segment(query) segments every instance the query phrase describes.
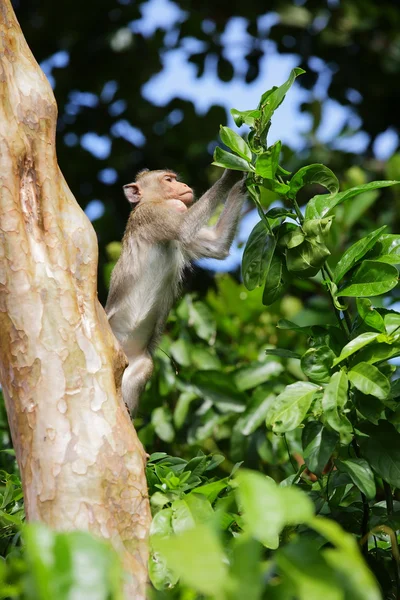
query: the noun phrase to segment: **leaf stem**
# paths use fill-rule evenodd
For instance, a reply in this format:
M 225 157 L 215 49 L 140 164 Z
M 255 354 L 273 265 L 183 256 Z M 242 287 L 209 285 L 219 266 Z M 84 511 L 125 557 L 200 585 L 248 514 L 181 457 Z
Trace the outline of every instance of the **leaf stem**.
M 400 599 L 400 584 L 399 561 L 399 551 L 396 533 L 395 535 L 391 536 L 392 554 L 392 561 L 395 575 L 396 593 L 396 597 Z M 388 516 L 392 518 L 394 511 L 393 499 L 391 487 L 384 479 L 383 482 L 383 486 L 384 490 L 387 509 Z
M 345 308 L 342 312 L 348 329 L 350 334 L 350 332 L 352 328 L 352 324 L 351 319 L 346 309 Z M 333 272 L 327 262 L 325 262 L 324 267 L 331 281 L 333 281 L 334 277 L 333 276 Z
M 361 526 L 361 538 L 363 539 L 368 536 L 369 526 L 369 505 L 366 497 L 364 493 L 360 491 L 363 507 L 363 516 Z M 353 438 L 352 443 L 353 448 L 356 456 L 358 459 L 361 456 L 359 447 L 355 438 Z M 366 558 L 368 552 L 368 544 L 362 545 L 362 552 Z
M 333 309 L 339 325 L 342 331 L 346 338 L 349 338 L 349 333 L 350 331 L 346 322 L 347 327 L 346 327 L 341 317 L 340 312 L 337 308 L 334 301 L 334 297 L 330 286 L 327 286 L 329 290 L 329 295 Z M 327 279 L 332 280 L 326 268 L 326 262 L 321 269 L 323 276 Z
M 297 469 L 293 461 L 289 446 L 286 436 L 285 432 L 283 435 L 283 436 L 287 451 L 289 459 L 290 462 L 295 473 L 299 472 L 298 471 L 298 467 Z
M 297 199 L 291 199 L 287 197 L 285 198 L 288 199 L 292 205 L 295 211 L 300 224 L 302 224 L 304 221 L 305 220 L 303 215 L 300 210 L 299 206 L 296 200 Z

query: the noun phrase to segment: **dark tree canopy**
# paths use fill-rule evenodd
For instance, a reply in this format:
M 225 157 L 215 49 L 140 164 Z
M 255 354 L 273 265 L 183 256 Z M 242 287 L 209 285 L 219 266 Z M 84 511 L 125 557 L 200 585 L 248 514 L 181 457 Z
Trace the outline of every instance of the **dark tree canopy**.
M 323 103 L 330 98 L 351 109 L 361 119 L 344 123 L 343 132 L 349 134 L 354 126 L 369 135 L 366 157 L 371 156 L 375 137 L 390 128 L 397 132 L 400 126 L 397 79 L 400 68 L 400 12 L 396 1 L 346 0 L 273 1 L 268 4 L 268 13 L 254 0 L 242 4 L 182 1 L 163 3 L 181 16 L 167 30 L 157 29 L 150 35 L 134 22 L 140 20 L 143 9 L 151 10 L 151 3 L 109 0 L 85 2 L 74 0 L 32 0 L 28 2 L 13 0 L 24 33 L 37 59 L 51 77 L 59 109 L 58 140 L 58 158 L 69 185 L 83 208 L 93 199 L 99 199 L 105 206 L 104 215 L 95 221 L 102 262 L 106 244 L 121 237 L 129 208 L 122 198 L 120 185 L 132 180 L 136 172 L 144 167 L 175 169 L 200 192 L 218 175 L 218 169 L 209 168 L 212 150 L 218 135 L 219 125 L 227 120 L 225 108 L 213 105 L 203 114 L 197 114 L 193 103 L 178 97 L 159 107 L 143 97 L 142 86 L 163 69 L 163 56 L 167 50 L 183 48 L 191 39 L 191 47 L 202 49 L 190 51 L 187 59 L 197 67 L 197 77 L 203 76 L 207 59 L 217 57 L 217 76 L 222 82 L 238 77 L 245 86 L 260 77 L 260 63 L 266 51 L 265 40 L 273 40 L 280 54 L 293 53 L 307 73 L 299 79 L 299 84 L 314 93 L 302 109 L 309 112 L 313 121 L 313 130 L 305 140 L 304 153 L 291 159 L 295 166 L 301 163 L 305 153 L 342 171 L 363 158 L 317 144 L 314 133 L 319 125 Z M 242 48 L 246 66 L 240 70 L 231 62 L 223 42 L 223 34 L 232 16 L 244 18 L 248 34 L 246 48 Z M 87 149 L 88 133 L 100 145 L 96 155 Z M 286 160 L 292 156 L 290 149 L 286 149 Z

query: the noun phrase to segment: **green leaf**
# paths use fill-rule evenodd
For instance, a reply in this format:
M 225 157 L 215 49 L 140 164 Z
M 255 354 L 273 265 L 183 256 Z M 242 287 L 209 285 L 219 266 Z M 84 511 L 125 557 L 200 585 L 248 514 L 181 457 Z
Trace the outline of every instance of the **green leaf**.
M 271 408 L 266 420 L 267 426 L 271 426 L 276 433 L 281 433 L 293 430 L 301 424 L 316 394 L 321 388 L 317 385 L 311 383 L 299 381 L 286 387 L 284 391 L 277 397 L 274 404 Z
M 382 598 L 379 587 L 372 573 L 368 567 L 361 554 L 358 543 L 354 536 L 344 531 L 341 526 L 332 520 L 319 517 L 314 517 L 309 525 L 328 540 L 328 541 L 337 548 L 326 547 L 322 549 L 322 553 L 325 559 L 331 567 L 336 572 L 340 581 L 343 581 L 343 598 L 351 598 L 351 600 L 382 600 Z
M 302 332 L 308 335 L 309 336 L 313 336 L 312 326 L 302 326 L 295 323 L 289 320 L 285 319 L 280 319 L 277 324 L 277 328 L 284 330 L 289 330 Z
M 178 364 L 187 367 L 191 365 L 190 353 L 191 347 L 189 342 L 183 338 L 179 338 L 179 339 L 173 342 L 170 347 L 170 351 L 173 358 Z
M 259 107 L 261 114 L 261 129 L 264 130 L 268 124 L 275 110 L 277 109 L 284 99 L 286 94 L 295 81 L 296 77 L 306 72 L 300 68 L 293 68 L 287 81 L 279 87 L 264 93 L 260 101 Z
M 380 420 L 377 426 L 370 423 L 364 423 L 358 428 L 369 437 L 361 436 L 357 438 L 363 455 L 377 474 L 390 484 L 398 488 L 400 487 L 400 435 L 393 425 L 389 422 L 385 420 Z
M 281 142 L 279 141 L 273 145 L 266 151 L 258 155 L 255 163 L 256 174 L 264 178 L 269 179 L 274 179 L 277 168 L 279 161 L 281 149 Z
M 309 421 L 305 426 L 303 430 L 302 437 L 303 456 L 307 467 L 311 472 L 320 476 L 328 462 L 334 450 L 339 439 L 337 432 L 330 430 L 318 421 Z
M 185 391 L 180 394 L 177 402 L 175 407 L 173 416 L 174 424 L 176 429 L 180 429 L 184 424 L 189 411 L 190 405 L 197 397 L 197 395 L 191 391 Z
M 306 218 L 320 218 L 326 215 L 334 209 L 338 205 L 354 197 L 367 191 L 391 186 L 400 183 L 397 181 L 375 181 L 369 183 L 354 187 L 336 194 L 317 195 L 310 200 L 307 205 L 305 214 Z
M 289 272 L 294 273 L 301 278 L 306 278 L 315 276 L 323 265 L 330 252 L 326 246 L 316 241 L 304 240 L 299 246 L 287 250 L 286 257 L 286 265 Z
M 374 310 L 372 303 L 369 299 L 365 298 L 356 298 L 357 309 L 359 314 L 362 320 L 366 326 L 377 330 L 383 333 L 386 331 L 385 324 L 384 320 L 378 311 Z
M 282 248 L 293 248 L 299 245 L 303 242 L 305 237 L 303 232 L 301 228 L 293 223 L 285 222 L 276 230 L 278 237 L 277 245 Z
M 290 350 L 279 348 L 272 348 L 270 349 L 266 349 L 265 352 L 266 355 L 272 355 L 281 357 L 285 358 L 289 358 L 300 359 L 301 355 L 297 353 Z
M 272 191 L 281 196 L 286 196 L 288 189 L 289 191 L 289 186 L 274 179 L 263 178 L 262 182 L 262 186 L 267 189 Z
M 226 584 L 227 573 L 226 560 L 221 543 L 216 535 L 208 525 L 202 525 L 186 531 L 181 535 L 165 538 L 153 536 L 152 541 L 153 547 L 164 556 L 169 567 L 180 577 L 183 582 L 192 587 L 198 592 L 216 598 L 220 597 Z
M 380 334 L 375 332 L 367 332 L 362 334 L 361 334 L 352 340 L 347 344 L 343 348 L 338 358 L 334 359 L 333 366 L 335 366 L 359 350 L 377 339 Z
M 383 234 L 373 248 L 369 253 L 367 258 L 378 262 L 382 262 L 390 264 L 400 264 L 400 235 Z
M 333 220 L 333 216 L 329 216 L 322 219 L 307 219 L 303 222 L 302 227 L 306 237 L 310 238 L 315 237 L 317 241 L 322 243 L 329 232 Z
M 255 119 L 259 118 L 261 113 L 258 109 L 252 110 L 243 111 L 239 111 L 236 109 L 231 109 L 231 114 L 234 120 L 236 125 L 239 127 L 244 124 L 251 126 L 249 127 L 254 127 Z
M 344 594 L 340 580 L 334 571 L 324 558 L 320 551 L 312 540 L 302 539 L 300 538 L 280 549 L 276 554 L 275 558 L 278 569 L 278 573 L 283 580 L 291 582 L 292 594 L 285 596 L 276 596 L 282 598 L 296 598 L 296 600 L 343 600 Z
M 358 362 L 365 362 L 373 364 L 388 360 L 395 357 L 400 355 L 400 348 L 398 345 L 379 342 L 381 343 L 373 343 L 362 350 L 356 358 Z
M 213 159 L 214 157 L 213 165 L 233 170 L 236 170 L 248 172 L 253 172 L 254 168 L 252 165 L 242 158 L 228 152 L 218 147 L 215 148 Z
M 337 284 L 343 277 L 355 264 L 361 260 L 364 256 L 374 245 L 378 240 L 386 227 L 386 225 L 372 232 L 351 246 L 343 255 L 337 264 L 334 271 L 333 280 Z
M 240 470 L 235 478 L 239 484 L 236 491 L 240 504 L 243 510 L 243 518 L 248 532 L 267 547 L 275 550 L 279 544 L 279 535 L 285 525 L 293 525 L 307 522 L 313 516 L 314 508 L 310 499 L 301 491 L 293 487 L 279 487 L 272 479 L 254 471 Z
M 341 370 L 333 374 L 328 384 L 325 388 L 322 400 L 322 406 L 326 422 L 346 440 L 348 441 L 352 433 L 352 425 L 346 416 L 342 412 L 348 400 L 348 379 L 345 371 Z
M 237 154 L 248 162 L 252 162 L 252 153 L 248 145 L 243 138 L 234 131 L 228 127 L 220 126 L 220 137 L 223 143 Z
M 243 282 L 247 289 L 251 290 L 263 284 L 268 274 L 270 268 L 276 245 L 276 238 L 270 235 L 266 229 L 264 222 L 260 221 L 253 229 L 249 237 L 243 254 L 242 267 Z
M 335 356 L 332 350 L 328 346 L 324 345 L 323 346 L 310 348 L 306 352 L 301 359 L 301 367 L 305 375 L 315 383 L 325 383 L 329 381 L 331 369 Z
M 212 344 L 216 335 L 216 323 L 214 314 L 209 307 L 205 303 L 200 301 L 194 302 L 188 302 L 188 322 L 189 326 L 193 327 L 197 335 L 202 339 Z
M 274 360 L 267 360 L 267 361 L 262 363 L 260 362 L 251 364 L 251 365 L 237 371 L 233 376 L 234 382 L 238 390 L 243 391 L 254 388 L 276 376 L 284 370 L 282 364 Z
M 231 560 L 229 594 L 229 600 L 241 600 L 244 598 L 248 598 L 252 600 L 261 600 L 263 590 L 264 586 L 262 569 L 260 568 L 262 559 L 262 545 L 255 540 L 244 536 L 239 536 L 234 539 Z
M 293 219 L 297 218 L 296 214 L 285 208 L 276 207 L 269 210 L 266 214 L 267 218 L 274 219 L 282 217 L 289 217 Z
M 257 393 L 252 398 L 256 397 L 257 402 L 249 407 L 246 411 L 238 420 L 234 429 L 238 429 L 243 436 L 249 436 L 261 426 L 267 417 L 271 404 L 275 401 L 276 395 L 272 393 L 265 395 L 265 393 L 261 395 L 261 400 L 258 400 Z
M 221 491 L 226 489 L 229 483 L 229 478 L 227 477 L 195 488 L 195 493 L 204 495 L 210 503 L 216 502 L 215 501 Z
M 156 433 L 160 439 L 164 441 L 169 443 L 173 441 L 175 437 L 175 432 L 172 423 L 172 416 L 169 409 L 165 407 L 158 407 L 153 410 L 151 417 L 151 421 Z
M 199 394 L 203 396 L 217 406 L 221 412 L 232 412 L 239 413 L 245 411 L 245 398 L 238 390 L 230 374 L 219 371 L 208 370 L 197 372 L 190 382 L 199 390 Z
M 179 578 L 168 567 L 165 558 L 160 555 L 159 553 L 151 551 L 149 563 L 149 576 L 152 583 L 156 589 L 161 590 L 166 586 L 175 586 Z M 155 514 L 152 521 L 150 529 L 150 536 L 156 535 L 167 538 L 173 533 L 171 521 L 172 517 L 172 508 L 166 508 Z
M 272 304 L 282 296 L 287 286 L 285 268 L 283 260 L 283 257 L 275 255 L 272 258 L 264 289 L 262 301 L 265 306 L 268 306 Z
M 398 282 L 398 272 L 396 268 L 388 264 L 364 260 L 351 277 L 349 283 L 337 293 L 337 296 L 364 297 L 376 296 L 388 292 L 396 286 Z
M 349 474 L 353 482 L 368 499 L 373 499 L 376 494 L 376 488 L 374 476 L 371 467 L 365 459 L 357 458 L 352 459 L 343 460 L 341 461 L 336 459 L 335 464 L 339 470 L 339 471 L 344 472 Z
M 174 533 L 178 535 L 197 526 L 210 521 L 214 516 L 214 512 L 210 503 L 206 496 L 200 494 L 192 493 L 186 495 L 184 499 L 179 499 L 174 501 L 171 506 L 172 510 L 172 519 L 171 521 Z
M 294 174 L 289 183 L 290 185 L 290 190 L 287 195 L 291 198 L 294 199 L 299 190 L 306 185 L 313 184 L 318 184 L 328 189 L 331 194 L 337 194 L 339 187 L 339 183 L 337 178 L 331 170 L 322 164 L 312 164 L 302 168 Z
M 383 319 L 384 319 L 385 328 L 388 334 L 400 333 L 400 313 L 392 310 L 393 311 L 385 311 Z
M 31 598 L 66 600 L 73 598 L 95 598 L 101 600 L 112 598 L 116 600 L 122 600 L 123 596 L 121 586 L 122 574 L 117 555 L 109 546 L 85 532 L 54 533 L 39 523 L 27 526 L 24 531 L 24 539 L 26 546 L 27 563 L 31 577 L 25 581 L 29 584 L 29 596 L 23 596 Z
M 374 396 L 381 400 L 385 400 L 388 396 L 390 391 L 390 381 L 380 372 L 378 368 L 371 364 L 364 362 L 360 362 L 351 369 L 348 374 L 349 379 L 354 386 L 364 394 Z

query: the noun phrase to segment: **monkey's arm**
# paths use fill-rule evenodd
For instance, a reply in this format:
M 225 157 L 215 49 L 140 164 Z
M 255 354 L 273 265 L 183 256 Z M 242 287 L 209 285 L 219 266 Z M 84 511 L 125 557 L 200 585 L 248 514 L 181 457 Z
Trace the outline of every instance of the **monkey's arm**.
M 192 258 L 210 257 L 220 259 L 227 257 L 236 232 L 238 222 L 240 217 L 241 209 L 246 198 L 243 182 L 239 181 L 232 187 L 220 217 L 217 223 L 214 227 L 203 227 L 191 241 L 187 246 L 187 250 Z
M 199 232 L 207 223 L 216 208 L 224 199 L 235 182 L 244 175 L 239 171 L 225 170 L 222 176 L 184 215 L 180 224 L 179 233 L 179 239 L 185 247 L 188 247 Z

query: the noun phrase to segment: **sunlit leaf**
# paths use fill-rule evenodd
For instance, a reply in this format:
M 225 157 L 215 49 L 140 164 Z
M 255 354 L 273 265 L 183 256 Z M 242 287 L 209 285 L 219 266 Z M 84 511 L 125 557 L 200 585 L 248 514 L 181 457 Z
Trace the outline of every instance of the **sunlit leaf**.
M 366 460 L 361 458 L 352 458 L 345 460 L 336 460 L 335 463 L 338 469 L 349 474 L 353 482 L 368 499 L 374 498 L 376 494 L 376 488 L 374 476 L 370 466 Z
M 305 214 L 306 218 L 320 218 L 326 215 L 338 205 L 354 197 L 367 191 L 387 187 L 398 184 L 398 181 L 375 181 L 363 185 L 357 186 L 336 194 L 317 195 L 310 200 L 307 205 Z
M 334 359 L 333 366 L 335 366 L 362 348 L 376 340 L 380 334 L 375 332 L 367 332 L 362 334 L 361 334 L 352 340 L 347 344 L 343 348 L 339 357 Z
M 321 389 L 320 386 L 307 382 L 300 381 L 293 384 L 288 385 L 285 389 L 276 399 L 268 414 L 266 419 L 267 425 L 271 426 L 275 432 L 286 432 L 298 427 L 304 418 L 317 392 Z
M 304 493 L 294 487 L 278 487 L 272 479 L 260 473 L 241 469 L 236 476 L 238 483 L 237 494 L 243 510 L 243 518 L 246 524 L 246 530 L 267 547 L 274 549 L 279 546 L 279 534 L 285 525 L 303 523 L 308 521 L 313 516 L 314 510 L 312 503 Z
M 234 131 L 227 127 L 221 126 L 220 131 L 220 137 L 223 143 L 227 146 L 237 154 L 248 162 L 251 162 L 252 158 L 252 153 L 248 145 L 243 138 Z
M 380 295 L 389 291 L 397 285 L 398 281 L 398 272 L 396 268 L 391 265 L 367 260 L 364 260 L 351 277 L 347 285 L 338 291 L 337 296 L 364 297 L 368 297 Z
M 318 184 L 326 188 L 332 194 L 338 193 L 339 185 L 337 178 L 331 170 L 322 164 L 312 164 L 299 169 L 293 176 L 290 181 L 290 190 L 287 195 L 291 198 L 295 198 L 298 191 L 306 185 L 313 184 Z
M 322 406 L 324 413 L 324 417 L 329 425 L 343 436 L 347 442 L 352 433 L 352 425 L 348 418 L 342 412 L 348 400 L 348 379 L 345 371 L 341 370 L 333 374 L 328 384 L 325 388 L 322 400 Z
M 361 260 L 364 256 L 376 243 L 381 236 L 382 233 L 386 227 L 386 225 L 372 232 L 351 246 L 342 256 L 335 268 L 333 276 L 334 283 L 338 283 L 342 278 L 357 262 Z
M 377 367 L 371 364 L 363 362 L 360 362 L 351 369 L 348 374 L 349 379 L 354 386 L 363 393 L 367 395 L 371 395 L 383 400 L 388 397 L 390 390 L 390 381 L 381 373 Z
M 277 168 L 279 162 L 281 147 L 281 143 L 282 142 L 278 141 L 265 152 L 262 153 L 257 156 L 255 167 L 257 175 L 267 179 L 274 179 Z
M 292 70 L 287 81 L 279 87 L 274 89 L 271 93 L 271 90 L 262 95 L 259 107 L 261 114 L 261 128 L 264 129 L 268 124 L 275 110 L 277 109 L 284 99 L 286 94 L 295 81 L 296 77 L 304 73 L 303 69 L 297 67 Z
M 361 318 L 367 327 L 375 329 L 381 332 L 386 332 L 385 323 L 383 317 L 373 308 L 372 303 L 369 299 L 365 298 L 357 298 L 356 303 L 358 312 Z M 400 319 L 399 324 L 400 326 Z
M 214 153 L 214 157 L 213 165 L 218 166 L 229 169 L 250 172 L 255 171 L 251 164 L 242 158 L 226 151 L 220 148 L 221 147 L 216 147 Z
M 219 597 L 226 583 L 227 569 L 225 557 L 222 546 L 217 536 L 209 526 L 204 525 L 185 531 L 180 535 L 165 538 L 153 536 L 152 541 L 153 547 L 164 556 L 169 567 L 181 578 L 183 582 L 192 587 L 199 592 L 214 597 Z
M 254 126 L 255 119 L 258 119 L 260 116 L 260 112 L 258 109 L 252 110 L 243 111 L 239 111 L 235 109 L 231 109 L 231 114 L 236 124 L 239 128 L 242 124 L 246 124 L 250 126 Z
M 301 359 L 301 366 L 305 375 L 315 383 L 325 383 L 329 381 L 331 373 L 331 368 L 336 355 L 332 351 L 327 345 L 317 347 L 309 348 Z
M 373 248 L 369 253 L 367 257 L 370 260 L 392 264 L 400 264 L 400 235 L 383 234 Z

